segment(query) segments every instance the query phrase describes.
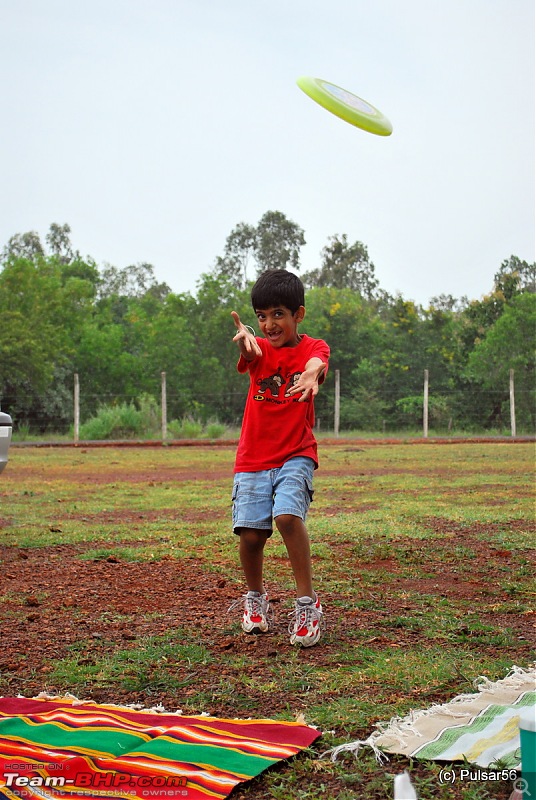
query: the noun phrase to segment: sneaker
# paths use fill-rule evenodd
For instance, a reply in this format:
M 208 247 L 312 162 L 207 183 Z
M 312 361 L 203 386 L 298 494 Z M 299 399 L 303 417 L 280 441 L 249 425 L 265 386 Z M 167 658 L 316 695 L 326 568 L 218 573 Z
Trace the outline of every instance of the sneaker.
M 293 645 L 299 645 L 305 647 L 309 647 L 314 645 L 319 641 L 321 634 L 321 626 L 323 614 L 322 607 L 317 596 L 315 601 L 310 598 L 300 598 L 296 601 L 295 608 L 290 615 L 293 619 L 289 625 L 289 632 L 291 633 L 290 642 Z
M 253 591 L 249 591 L 233 604 L 232 604 L 229 611 L 239 605 L 243 605 L 243 616 L 241 625 L 244 632 L 257 634 L 267 632 L 269 628 L 268 616 L 269 614 L 269 608 L 268 595 Z

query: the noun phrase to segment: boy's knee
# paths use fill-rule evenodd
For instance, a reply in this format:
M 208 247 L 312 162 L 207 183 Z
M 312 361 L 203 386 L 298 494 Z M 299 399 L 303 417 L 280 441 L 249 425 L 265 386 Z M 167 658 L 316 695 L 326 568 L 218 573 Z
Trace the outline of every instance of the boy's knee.
M 282 535 L 289 534 L 298 529 L 302 529 L 304 525 L 303 520 L 298 516 L 290 514 L 280 514 L 275 519 L 276 525 L 279 531 Z
M 249 547 L 253 547 L 264 546 L 268 537 L 270 532 L 260 529 L 240 528 L 236 530 L 240 537 L 240 542 Z

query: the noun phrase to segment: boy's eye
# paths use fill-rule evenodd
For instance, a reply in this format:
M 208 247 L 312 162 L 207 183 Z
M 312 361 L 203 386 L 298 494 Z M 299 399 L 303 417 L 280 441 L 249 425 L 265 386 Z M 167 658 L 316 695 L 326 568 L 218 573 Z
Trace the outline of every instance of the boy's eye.
M 256 316 L 259 321 L 262 322 L 266 321 L 269 317 L 276 319 L 284 318 L 284 310 L 278 309 L 273 311 L 269 312 L 268 316 L 265 314 L 260 312 L 256 312 Z

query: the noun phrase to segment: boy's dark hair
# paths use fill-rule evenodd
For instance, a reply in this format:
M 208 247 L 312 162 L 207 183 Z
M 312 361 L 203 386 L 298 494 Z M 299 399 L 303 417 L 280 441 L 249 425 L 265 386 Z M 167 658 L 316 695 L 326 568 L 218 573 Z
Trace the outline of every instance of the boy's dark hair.
M 268 269 L 260 275 L 252 289 L 251 300 L 254 311 L 260 309 L 267 309 L 280 306 L 284 306 L 295 313 L 300 306 L 304 306 L 304 287 L 299 277 L 293 273 L 283 269 Z

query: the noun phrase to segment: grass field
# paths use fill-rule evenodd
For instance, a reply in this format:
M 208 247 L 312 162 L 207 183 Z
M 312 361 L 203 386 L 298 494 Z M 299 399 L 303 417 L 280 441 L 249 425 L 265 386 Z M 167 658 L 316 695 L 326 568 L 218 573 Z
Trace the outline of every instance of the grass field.
M 234 447 L 11 448 L 9 464 L 0 478 L 0 621 L 1 627 L 0 694 L 70 693 L 100 702 L 135 703 L 219 716 L 293 719 L 300 713 L 324 734 L 307 753 L 237 788 L 231 798 L 250 800 L 391 798 L 393 776 L 407 767 L 422 798 L 508 799 L 513 785 L 494 781 L 440 785 L 438 763 L 411 762 L 397 755 L 381 767 L 367 750 L 333 763 L 320 755 L 333 746 L 369 736 L 376 723 L 473 690 L 473 680 L 482 675 L 497 681 L 515 664 L 525 668 L 534 658 L 534 447 L 532 443 L 373 444 L 342 440 L 337 445 L 320 444 L 320 468 L 315 476 L 315 497 L 309 517 L 316 586 L 326 610 L 327 626 L 321 645 L 301 652 L 288 645 L 287 614 L 292 607 L 293 583 L 285 551 L 276 533 L 266 548 L 266 576 L 275 612 L 274 630 L 265 637 L 246 637 L 228 607 L 243 591 L 236 540 L 230 529 L 230 495 Z

